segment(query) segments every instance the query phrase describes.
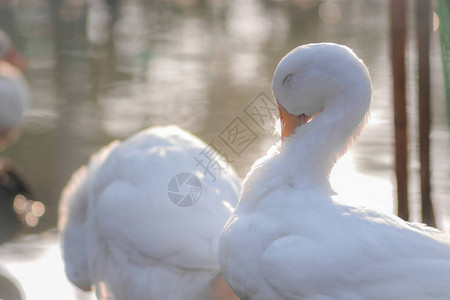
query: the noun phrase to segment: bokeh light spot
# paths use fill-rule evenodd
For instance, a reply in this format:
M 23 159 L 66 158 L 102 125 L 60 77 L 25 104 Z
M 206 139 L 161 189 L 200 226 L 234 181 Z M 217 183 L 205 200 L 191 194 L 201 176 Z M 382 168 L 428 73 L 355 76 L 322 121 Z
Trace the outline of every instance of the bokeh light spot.
M 35 216 L 40 217 L 45 213 L 45 207 L 42 202 L 36 201 L 32 203 L 31 210 L 31 211 Z
M 439 18 L 439 16 L 435 13 L 437 12 L 433 12 L 433 31 L 437 31 L 439 28 L 440 23 Z
M 13 207 L 14 211 L 19 214 L 23 214 L 25 211 L 26 210 L 28 201 L 27 200 L 23 195 L 19 194 L 14 198 Z
M 330 24 L 334 24 L 340 21 L 341 19 L 341 10 L 339 6 L 336 2 L 324 2 L 319 6 L 318 13 L 321 20 L 325 23 Z
M 32 212 L 28 212 L 25 216 L 25 221 L 27 225 L 31 227 L 35 227 L 38 223 L 38 217 L 33 214 Z

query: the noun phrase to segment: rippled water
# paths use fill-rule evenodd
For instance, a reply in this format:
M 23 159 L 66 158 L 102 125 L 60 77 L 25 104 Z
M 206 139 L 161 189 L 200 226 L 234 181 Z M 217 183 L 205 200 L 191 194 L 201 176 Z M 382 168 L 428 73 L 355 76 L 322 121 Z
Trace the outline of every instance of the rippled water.
M 29 58 L 30 67 L 27 73 L 32 92 L 33 106 L 28 116 L 21 139 L 1 155 L 11 158 L 22 171 L 33 188 L 36 198 L 46 206 L 46 213 L 31 233 L 40 233 L 56 226 L 58 198 L 71 173 L 87 161 L 91 154 L 113 139 L 122 139 L 148 126 L 167 124 L 176 124 L 196 134 L 207 142 L 218 141 L 218 146 L 228 153 L 238 173 L 244 177 L 254 160 L 262 155 L 275 140 L 266 128 L 260 129 L 245 112 L 245 108 L 263 92 L 269 97 L 272 74 L 281 57 L 295 46 L 311 42 L 330 41 L 348 45 L 365 61 L 371 72 L 374 90 L 371 118 L 358 144 L 338 165 L 333 174 L 333 181 L 337 191 L 368 199 L 362 203 L 386 211 L 395 211 L 395 179 L 393 171 L 393 135 L 391 93 L 392 77 L 389 64 L 389 24 L 387 0 L 351 0 L 328 3 L 321 1 L 270 1 L 122 0 L 21 0 L 0 6 L 0 26 L 10 32 L 18 47 Z M 440 227 L 450 232 L 450 183 L 449 128 L 445 113 L 444 87 L 437 32 L 433 32 L 431 50 L 433 114 L 432 141 L 432 194 Z M 410 130 L 410 192 L 412 220 L 419 220 L 420 187 L 418 173 L 416 62 L 414 20 L 410 13 L 408 60 L 408 110 Z M 238 156 L 220 141 L 219 135 L 237 116 L 252 128 L 258 138 Z M 49 281 L 64 274 L 59 264 L 54 271 L 46 272 Z M 20 241 L 19 247 L 40 244 L 41 238 Z M 43 247 L 59 259 L 55 239 L 52 246 Z M 30 262 L 46 260 L 46 254 L 35 258 L 24 252 Z M 3 248 L 2 256 L 9 252 Z

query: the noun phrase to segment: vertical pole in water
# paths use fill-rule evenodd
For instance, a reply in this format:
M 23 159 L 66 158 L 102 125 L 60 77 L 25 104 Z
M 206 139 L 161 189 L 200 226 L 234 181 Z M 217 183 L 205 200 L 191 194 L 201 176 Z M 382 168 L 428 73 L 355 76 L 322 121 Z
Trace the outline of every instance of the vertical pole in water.
M 441 55 L 443 70 L 444 80 L 444 84 L 446 92 L 447 106 L 447 119 L 449 127 L 450 125 L 450 0 L 437 0 L 437 11 L 439 19 L 440 47 L 441 45 Z
M 418 71 L 419 87 L 419 136 L 420 158 L 421 199 L 422 209 L 422 222 L 435 227 L 436 225 L 431 198 L 430 173 L 430 141 L 429 139 L 431 119 L 430 114 L 430 73 L 429 54 L 430 46 L 430 15 L 431 11 L 429 0 L 416 0 L 416 15 L 419 67 Z
M 396 171 L 397 183 L 398 205 L 398 216 L 405 220 L 409 220 L 408 193 L 408 177 L 407 168 L 408 164 L 407 145 L 407 126 L 406 103 L 406 85 L 405 62 L 406 32 L 406 0 L 390 0 L 391 45 L 391 52 L 393 76 L 394 119 L 395 129 L 395 149 Z

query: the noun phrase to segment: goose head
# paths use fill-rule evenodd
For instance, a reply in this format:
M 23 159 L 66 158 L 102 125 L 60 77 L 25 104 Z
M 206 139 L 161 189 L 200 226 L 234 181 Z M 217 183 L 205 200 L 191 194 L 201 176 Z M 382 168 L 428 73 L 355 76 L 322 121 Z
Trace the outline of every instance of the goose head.
M 4 31 L 0 30 L 0 61 L 4 61 L 24 71 L 27 67 L 27 61 L 14 47 L 12 42 L 10 38 Z
M 279 107 L 282 139 L 290 136 L 295 133 L 298 127 L 308 122 L 325 110 L 333 110 L 337 116 L 343 116 L 345 111 L 350 113 L 346 117 L 355 118 L 355 123 L 359 124 L 368 110 L 371 99 L 371 86 L 370 77 L 366 66 L 353 52 L 350 48 L 332 43 L 321 43 L 317 44 L 309 44 L 298 47 L 289 52 L 279 63 L 274 74 L 272 86 L 273 93 Z

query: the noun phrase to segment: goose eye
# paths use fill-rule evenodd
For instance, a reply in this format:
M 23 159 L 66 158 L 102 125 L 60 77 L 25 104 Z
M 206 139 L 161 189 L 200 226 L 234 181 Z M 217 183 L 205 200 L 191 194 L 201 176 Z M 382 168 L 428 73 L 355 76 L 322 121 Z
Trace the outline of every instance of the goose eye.
M 283 85 L 287 85 L 291 79 L 292 78 L 292 74 L 288 74 L 283 80 Z

